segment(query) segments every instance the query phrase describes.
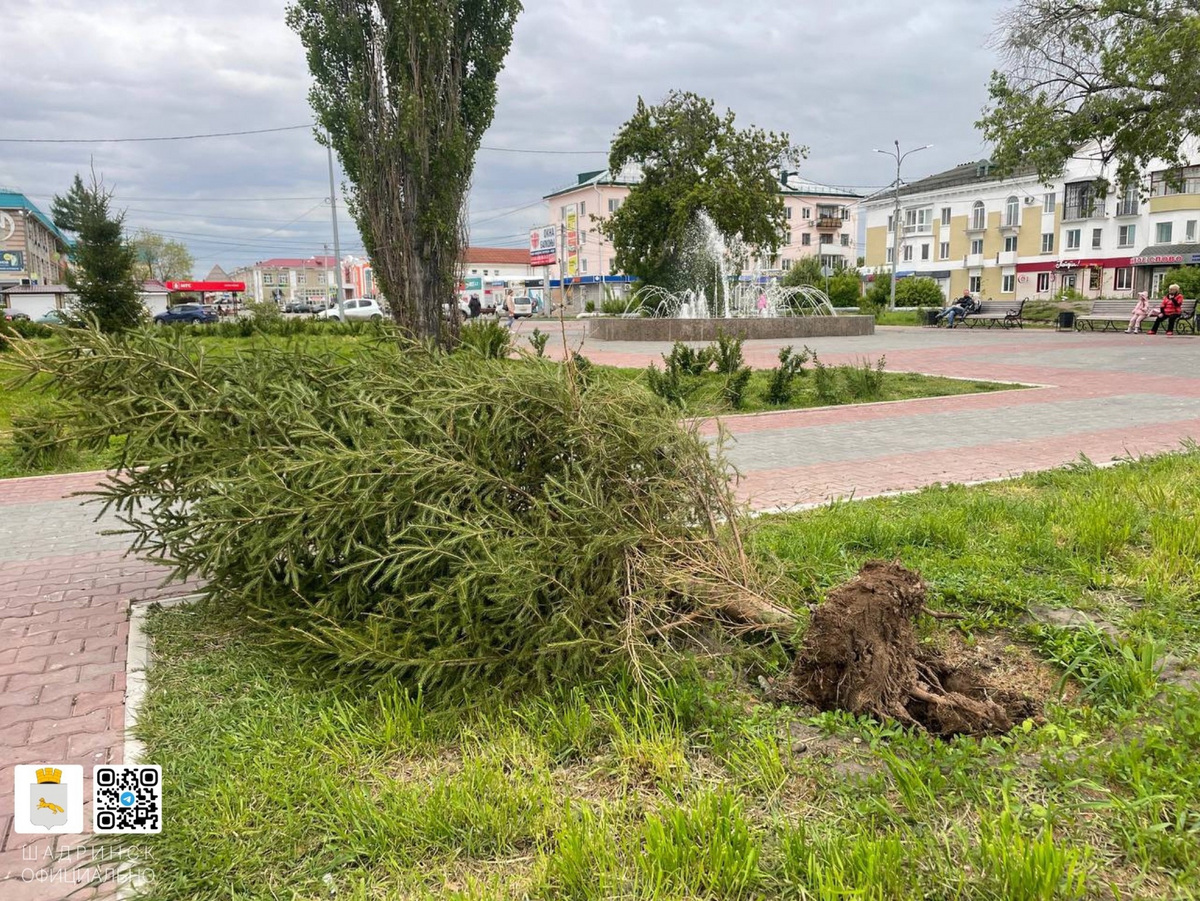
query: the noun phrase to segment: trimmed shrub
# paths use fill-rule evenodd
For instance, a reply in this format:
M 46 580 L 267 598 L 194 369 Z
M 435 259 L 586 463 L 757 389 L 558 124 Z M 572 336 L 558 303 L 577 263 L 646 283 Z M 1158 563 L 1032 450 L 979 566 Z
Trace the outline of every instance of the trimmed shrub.
M 743 346 L 744 342 L 742 338 L 729 336 L 719 331 L 716 345 L 712 353 L 717 372 L 727 375 L 735 375 L 744 364 Z
M 544 333 L 539 329 L 535 328 L 531 336 L 529 336 L 528 340 L 536 355 L 539 359 L 545 357 L 545 353 L 549 338 L 548 334 Z
M 809 359 L 809 352 L 807 347 L 797 355 L 791 345 L 780 350 L 779 357 L 779 366 L 772 370 L 766 393 L 766 402 L 777 405 L 784 405 L 791 402 L 793 391 L 793 382 L 796 377 L 803 374 L 803 364 Z
M 733 409 L 741 409 L 744 405 L 746 391 L 753 371 L 748 366 L 744 366 L 739 369 L 727 375 L 722 385 L 722 396 L 726 403 Z

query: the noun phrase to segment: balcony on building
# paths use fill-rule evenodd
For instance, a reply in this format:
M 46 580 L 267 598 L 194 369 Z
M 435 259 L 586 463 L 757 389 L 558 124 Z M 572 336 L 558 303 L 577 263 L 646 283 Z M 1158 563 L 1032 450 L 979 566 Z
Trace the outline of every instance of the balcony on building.
M 836 216 L 824 216 L 818 215 L 814 223 L 815 227 L 819 229 L 825 229 L 840 230 L 843 226 L 843 219 Z M 907 234 L 908 227 L 904 228 Z

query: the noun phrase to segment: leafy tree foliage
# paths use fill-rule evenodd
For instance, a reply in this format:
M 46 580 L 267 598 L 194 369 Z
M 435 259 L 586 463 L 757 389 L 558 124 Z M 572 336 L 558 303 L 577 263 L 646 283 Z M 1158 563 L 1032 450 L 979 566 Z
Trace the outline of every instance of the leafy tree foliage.
M 479 144 L 493 117 L 497 92 L 496 81 L 511 44 L 513 26 L 522 7 L 520 0 L 298 0 L 289 7 L 288 22 L 302 40 L 315 82 L 309 100 L 350 181 L 349 204 L 396 322 L 405 335 L 452 343 L 456 320 L 448 327 L 440 312 L 445 303 L 457 318 L 456 292 L 463 239 L 462 214 Z
M 827 292 L 833 306 L 855 306 L 859 304 L 862 293 L 862 281 L 857 271 L 844 270 L 836 273 L 830 277 Z
M 194 266 L 194 260 L 186 245 L 145 229 L 140 229 L 131 241 L 137 256 L 137 274 L 142 280 L 173 281 L 191 279 Z
M 649 107 L 640 97 L 634 114 L 621 128 L 611 148 L 609 166 L 614 173 L 636 163 L 643 175 L 619 210 L 600 227 L 615 246 L 615 267 L 649 284 L 673 288 L 673 274 L 678 271 L 688 232 L 700 210 L 706 211 L 722 235 L 739 235 L 756 254 L 771 255 L 778 246 L 787 222 L 775 169 L 798 162 L 804 151 L 793 147 L 787 135 L 769 132 L 753 127 L 738 131 L 732 110 L 719 116 L 712 101 L 689 92 L 671 92 L 661 104 Z
M 139 325 L 148 314 L 141 300 L 141 286 L 135 271 L 136 253 L 124 236 L 124 213 L 114 213 L 111 208 L 112 192 L 93 174 L 90 186 L 77 174 L 69 192 L 54 198 L 51 206 L 54 219 L 59 228 L 77 233 L 71 264 L 67 274 L 67 284 L 75 295 L 74 308 L 79 315 L 95 319 L 102 331 L 119 331 Z
M 1161 293 L 1165 295 L 1167 287 L 1172 284 L 1178 284 L 1184 297 L 1190 299 L 1200 297 L 1200 267 L 1192 266 L 1174 268 L 1165 273 L 1162 283 L 1164 289 Z
M 793 263 L 791 268 L 782 277 L 780 284 L 787 287 L 814 286 L 824 285 L 825 279 L 819 259 L 814 256 L 801 258 Z
M 943 306 L 945 299 L 940 288 L 934 279 L 928 278 L 909 277 L 901 279 L 896 284 L 896 305 L 902 307 L 939 307 Z
M 1194 62 L 1200 55 L 1200 5 L 1194 0 L 1020 0 L 1006 18 L 999 43 L 1008 60 L 1004 70 L 993 73 L 989 90 L 991 101 L 978 125 L 995 145 L 993 160 L 1004 172 L 1031 166 L 1046 180 L 1062 173 L 1066 161 L 1090 145 L 1103 163 L 1115 162 L 1118 184 L 1133 184 L 1148 162 L 1156 158 L 1182 165 L 1179 149 L 1185 135 L 1200 133 L 1200 68 Z

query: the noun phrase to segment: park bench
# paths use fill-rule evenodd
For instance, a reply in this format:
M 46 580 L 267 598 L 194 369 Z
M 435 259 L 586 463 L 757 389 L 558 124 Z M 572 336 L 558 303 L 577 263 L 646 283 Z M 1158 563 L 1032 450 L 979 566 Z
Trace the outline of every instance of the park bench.
M 1136 300 L 1093 300 L 1090 312 L 1076 316 L 1075 329 L 1081 332 L 1086 324 L 1088 330 L 1094 331 L 1097 323 L 1103 323 L 1102 332 L 1110 329 L 1123 331 L 1127 328 Z M 1196 299 L 1184 300 L 1182 313 L 1176 327 L 1177 331 L 1189 330 L 1195 333 L 1195 321 Z M 1158 307 L 1152 307 L 1151 313 L 1142 324 L 1148 328 L 1155 320 L 1154 311 Z
M 1022 315 L 1025 300 L 999 301 L 987 300 L 981 302 L 980 309 L 970 314 L 963 320 L 968 326 L 973 328 L 977 324 L 985 324 L 989 328 L 998 323 L 1007 329 L 1014 325 L 1023 328 Z

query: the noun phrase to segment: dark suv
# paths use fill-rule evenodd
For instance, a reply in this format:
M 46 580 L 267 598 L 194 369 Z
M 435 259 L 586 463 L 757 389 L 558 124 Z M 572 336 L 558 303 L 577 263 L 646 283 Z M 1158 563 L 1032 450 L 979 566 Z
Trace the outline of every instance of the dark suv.
M 190 304 L 180 304 L 154 316 L 155 323 L 159 324 L 182 323 L 216 323 L 219 318 L 215 311 L 211 310 L 200 304 L 188 303 Z

